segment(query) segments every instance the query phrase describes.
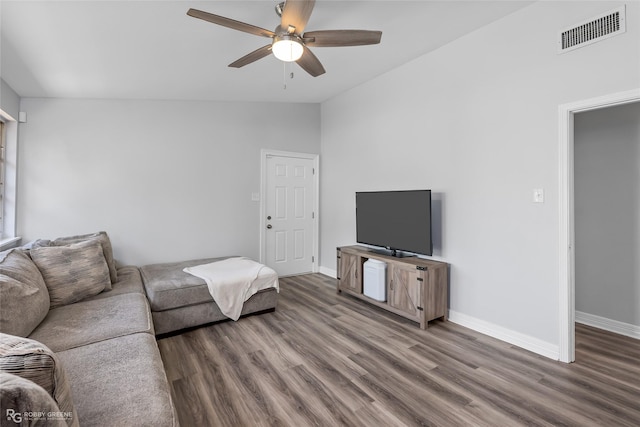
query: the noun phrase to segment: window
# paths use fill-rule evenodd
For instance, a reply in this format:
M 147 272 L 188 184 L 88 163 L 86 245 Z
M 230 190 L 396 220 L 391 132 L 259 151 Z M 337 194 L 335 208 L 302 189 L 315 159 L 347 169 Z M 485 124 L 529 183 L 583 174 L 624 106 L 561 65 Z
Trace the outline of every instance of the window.
M 20 238 L 16 236 L 16 224 L 17 156 L 18 122 L 9 115 L 0 109 L 0 251 L 5 250 L 20 243 Z
M 5 237 L 4 226 L 4 215 L 5 183 L 5 160 L 6 156 L 5 143 L 6 139 L 5 134 L 5 125 L 4 121 L 0 121 L 0 240 Z

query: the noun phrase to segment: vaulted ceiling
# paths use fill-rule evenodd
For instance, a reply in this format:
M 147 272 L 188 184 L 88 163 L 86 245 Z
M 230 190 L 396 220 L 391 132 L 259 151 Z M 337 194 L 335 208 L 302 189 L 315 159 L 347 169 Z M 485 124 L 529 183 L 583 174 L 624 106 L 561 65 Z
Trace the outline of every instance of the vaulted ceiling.
M 90 98 L 302 102 L 321 102 L 386 72 L 528 5 L 527 1 L 317 1 L 306 31 L 330 29 L 366 29 L 383 31 L 380 45 L 312 49 L 328 72 L 314 79 L 296 65 L 282 63 L 271 55 L 240 69 L 228 68 L 228 64 L 269 42 L 267 39 L 218 26 L 186 15 L 188 8 L 195 8 L 273 30 L 279 21 L 274 8 L 280 2 L 273 0 L 245 1 L 123 0 L 1 0 L 0 5 L 0 76 L 22 97 Z

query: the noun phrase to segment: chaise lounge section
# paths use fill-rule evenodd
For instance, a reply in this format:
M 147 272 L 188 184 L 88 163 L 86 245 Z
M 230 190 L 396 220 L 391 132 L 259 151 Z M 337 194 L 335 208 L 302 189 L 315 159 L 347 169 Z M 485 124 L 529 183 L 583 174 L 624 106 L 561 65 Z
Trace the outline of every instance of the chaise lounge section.
M 227 319 L 211 296 L 205 280 L 182 271 L 186 268 L 228 259 L 233 257 L 200 259 L 171 263 L 153 264 L 140 267 L 141 274 L 152 314 L 156 334 L 161 335 L 173 333 L 180 330 L 207 324 Z M 270 287 L 256 293 L 244 302 L 241 315 L 246 315 L 276 310 L 278 287 Z M 277 284 L 277 275 L 270 269 L 262 269 L 256 280 L 260 282 L 258 287 Z

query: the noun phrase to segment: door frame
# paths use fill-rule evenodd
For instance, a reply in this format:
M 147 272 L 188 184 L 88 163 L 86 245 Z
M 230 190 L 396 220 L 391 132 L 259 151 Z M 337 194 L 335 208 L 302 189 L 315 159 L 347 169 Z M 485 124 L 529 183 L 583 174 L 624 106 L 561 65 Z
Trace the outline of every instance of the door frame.
M 574 115 L 578 113 L 637 102 L 640 102 L 640 88 L 560 105 L 559 110 L 559 211 L 560 218 L 559 228 L 559 360 L 568 363 L 575 361 L 575 251 L 574 173 Z
M 260 249 L 259 254 L 261 263 L 264 263 L 266 259 L 266 195 L 267 191 L 266 187 L 267 179 L 267 158 L 272 157 L 279 157 L 296 158 L 312 160 L 314 169 L 313 180 L 314 193 L 313 204 L 313 210 L 314 214 L 312 236 L 313 240 L 312 249 L 312 273 L 318 272 L 319 258 L 319 158 L 319 154 L 292 152 L 267 149 L 261 149 L 261 156 L 260 200 L 260 218 L 259 222 L 260 232 Z

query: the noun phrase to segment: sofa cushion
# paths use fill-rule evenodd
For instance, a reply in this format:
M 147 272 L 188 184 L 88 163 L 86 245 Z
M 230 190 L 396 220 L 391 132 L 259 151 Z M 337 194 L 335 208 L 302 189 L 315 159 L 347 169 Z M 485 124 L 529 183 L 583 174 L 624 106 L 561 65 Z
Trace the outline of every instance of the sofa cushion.
M 117 267 L 114 259 L 112 245 L 108 234 L 104 231 L 94 233 L 57 238 L 51 242 L 52 245 L 59 246 L 70 245 L 68 244 L 94 240 L 99 241 L 102 246 L 105 259 L 108 265 L 111 283 L 114 283 L 118 280 L 117 275 Z
M 0 253 L 0 332 L 23 337 L 27 337 L 45 317 L 50 307 L 49 294 L 42 275 L 27 253 L 19 249 L 14 249 Z
M 68 366 L 74 367 L 69 373 L 70 382 L 80 420 L 90 420 L 90 425 L 103 426 L 174 426 L 178 424 L 172 401 L 166 376 L 154 336 L 142 332 L 63 351 L 57 355 Z
M 140 267 L 140 271 L 152 311 L 161 311 L 196 304 L 212 302 L 213 300 L 205 281 L 182 270 L 186 267 L 191 267 L 225 259 L 229 257 L 219 258 L 203 259 L 169 263 L 153 264 Z
M 107 298 L 117 295 L 132 293 L 137 293 L 145 295 L 145 292 L 142 283 L 142 281 L 138 267 L 134 266 L 120 266 L 118 269 L 118 281 L 113 284 L 111 290 L 106 290 L 95 296 L 85 299 L 84 301 Z
M 3 415 L 7 421 L 6 425 L 42 425 L 57 427 L 67 426 L 66 419 L 66 414 L 62 414 L 53 398 L 41 387 L 33 382 L 18 376 L 4 372 L 0 372 L 0 407 L 3 411 Z M 5 425 L 4 421 L 1 425 Z
M 43 342 L 53 350 L 57 352 L 117 337 L 140 332 L 154 334 L 153 324 L 146 298 L 142 294 L 132 293 L 113 296 L 113 297 L 89 301 L 85 301 L 52 309 L 42 323 L 31 333 L 30 338 Z
M 49 292 L 51 308 L 76 302 L 102 292 L 110 283 L 109 270 L 103 254 L 102 245 L 96 239 L 63 246 L 50 246 L 33 248 L 30 252 L 31 257 L 41 273 Z
M 16 375 L 34 382 L 44 389 L 55 401 L 60 411 L 73 413 L 71 417 L 67 419 L 67 425 L 78 426 L 78 418 L 74 408 L 71 391 L 65 370 L 55 354 L 44 344 L 30 339 L 0 333 L 0 371 Z

